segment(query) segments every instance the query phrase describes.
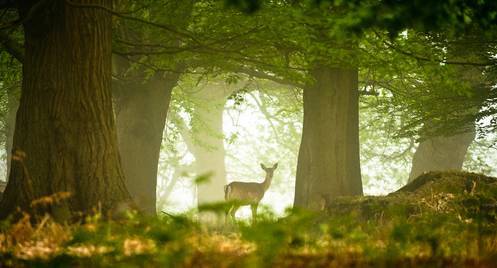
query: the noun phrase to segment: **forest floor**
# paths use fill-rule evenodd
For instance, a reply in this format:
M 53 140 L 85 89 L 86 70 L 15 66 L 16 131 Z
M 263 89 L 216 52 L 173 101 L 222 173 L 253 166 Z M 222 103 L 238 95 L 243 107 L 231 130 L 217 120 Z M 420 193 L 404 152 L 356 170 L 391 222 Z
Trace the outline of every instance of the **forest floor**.
M 432 172 L 421 176 L 414 182 L 394 193 L 380 197 L 340 198 L 329 203 L 325 211 L 317 213 L 293 211 L 281 219 L 268 212 L 262 212 L 256 224 L 243 221 L 233 224 L 226 224 L 222 221 L 205 223 L 190 215 L 162 215 L 156 218 L 144 218 L 131 213 L 119 220 L 105 221 L 97 214 L 87 218 L 76 224 L 61 224 L 46 216 L 35 218 L 26 214 L 17 222 L 4 221 L 0 226 L 0 267 L 107 267 L 352 267 L 497 267 L 497 179 L 477 174 L 460 172 Z M 222 210 L 213 206 L 208 213 L 222 214 Z

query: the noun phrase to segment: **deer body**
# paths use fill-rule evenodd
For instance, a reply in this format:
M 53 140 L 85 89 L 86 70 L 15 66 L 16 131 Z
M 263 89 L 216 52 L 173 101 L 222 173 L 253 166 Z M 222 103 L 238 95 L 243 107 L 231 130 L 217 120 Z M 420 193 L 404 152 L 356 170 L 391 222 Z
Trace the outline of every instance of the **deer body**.
M 265 193 L 269 187 L 271 183 L 274 171 L 277 167 L 277 162 L 272 168 L 268 168 L 261 164 L 262 169 L 266 171 L 266 177 L 262 183 L 252 182 L 242 182 L 236 181 L 226 185 L 224 189 L 225 193 L 225 201 L 234 201 L 234 204 L 231 205 L 226 212 L 227 216 L 231 216 L 232 220 L 235 220 L 235 216 L 236 212 L 240 206 L 250 205 L 252 210 L 252 219 L 255 221 L 257 209 L 259 203 L 263 198 Z

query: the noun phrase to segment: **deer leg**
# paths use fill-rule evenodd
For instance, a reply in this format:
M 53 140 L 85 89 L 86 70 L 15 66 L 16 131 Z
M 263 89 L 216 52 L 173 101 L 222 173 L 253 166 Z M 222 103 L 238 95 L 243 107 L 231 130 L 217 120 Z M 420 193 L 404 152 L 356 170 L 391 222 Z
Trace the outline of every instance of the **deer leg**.
M 257 212 L 258 204 L 256 203 L 252 204 L 251 203 L 252 217 L 252 222 L 255 223 L 256 221 Z
M 232 208 L 232 206 L 229 206 L 225 211 L 225 217 L 224 221 L 225 219 L 225 224 L 229 223 L 228 222 L 229 216 L 230 216 L 230 212 Z
M 237 209 L 238 211 L 239 206 L 235 205 L 233 206 L 232 206 L 229 213 L 233 222 L 235 222 L 236 218 L 236 216 L 235 216 Z

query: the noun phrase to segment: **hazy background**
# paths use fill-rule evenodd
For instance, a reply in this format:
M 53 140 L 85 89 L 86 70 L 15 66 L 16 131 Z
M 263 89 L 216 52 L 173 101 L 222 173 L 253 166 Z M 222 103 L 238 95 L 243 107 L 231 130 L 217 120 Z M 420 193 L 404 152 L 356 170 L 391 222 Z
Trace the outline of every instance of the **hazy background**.
M 275 173 L 272 185 L 266 193 L 261 203 L 281 215 L 293 202 L 295 177 L 302 124 L 301 91 L 297 89 L 282 89 L 274 85 L 264 87 L 264 81 L 256 82 L 256 89 L 243 90 L 227 100 L 223 116 L 223 131 L 226 154 L 227 181 L 249 181 L 262 182 L 265 174 L 258 163 L 264 163 L 268 165 L 278 162 L 279 166 Z M 411 165 L 412 156 L 418 143 L 412 138 L 396 138 L 395 134 L 400 120 L 384 114 L 367 106 L 367 101 L 376 96 L 362 96 L 361 101 L 360 120 L 361 168 L 365 195 L 384 195 L 396 190 L 407 182 Z M 169 148 L 161 153 L 157 193 L 159 210 L 175 213 L 189 211 L 196 207 L 195 174 L 186 168 L 194 164 L 194 157 L 188 150 L 181 136 L 176 132 L 172 122 L 168 119 L 163 146 Z M 496 176 L 497 151 L 494 147 L 496 136 L 487 134 L 485 139 L 477 138 L 470 147 L 464 166 L 465 170 Z M 172 109 L 171 117 L 178 116 L 188 120 L 188 113 L 181 109 Z M 250 209 L 244 206 L 236 215 L 244 217 L 250 216 Z M 184 98 L 182 94 L 173 94 L 173 98 Z

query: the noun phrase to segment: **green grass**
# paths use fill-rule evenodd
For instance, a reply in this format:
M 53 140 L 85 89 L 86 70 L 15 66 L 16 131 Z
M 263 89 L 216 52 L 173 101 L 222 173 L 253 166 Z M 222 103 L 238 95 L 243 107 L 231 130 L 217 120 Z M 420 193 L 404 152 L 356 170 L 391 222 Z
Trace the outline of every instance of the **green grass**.
M 403 192 L 384 197 L 341 198 L 335 200 L 326 211 L 313 212 L 303 211 L 288 211 L 287 216 L 279 218 L 267 211 L 262 213 L 255 224 L 244 221 L 225 225 L 223 218 L 216 222 L 203 222 L 190 215 L 163 215 L 153 218 L 144 218 L 132 213 L 120 220 L 103 220 L 97 215 L 85 218 L 80 223 L 66 224 L 57 223 L 47 216 L 34 219 L 27 214 L 16 222 L 3 222 L 0 227 L 0 250 L 1 266 L 78 267 L 334 267 L 360 266 L 389 267 L 393 266 L 406 267 L 416 266 L 429 267 L 463 266 L 472 267 L 492 267 L 497 261 L 497 183 L 477 181 L 478 185 L 469 191 L 454 187 L 447 187 L 447 183 L 458 183 L 456 179 L 440 181 L 445 186 L 430 185 L 431 191 L 423 186 L 412 192 Z M 210 206 L 201 212 L 222 215 L 222 206 Z

